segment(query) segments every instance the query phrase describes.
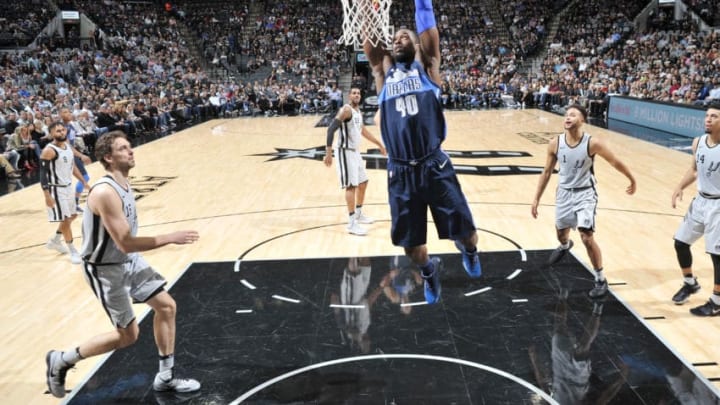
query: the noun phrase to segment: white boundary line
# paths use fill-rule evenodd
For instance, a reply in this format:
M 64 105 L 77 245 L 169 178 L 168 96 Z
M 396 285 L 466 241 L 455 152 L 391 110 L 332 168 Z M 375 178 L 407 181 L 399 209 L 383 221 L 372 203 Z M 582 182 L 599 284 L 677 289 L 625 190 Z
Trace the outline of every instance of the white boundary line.
M 707 388 L 718 397 L 720 397 L 720 390 L 704 376 L 698 372 L 697 368 L 689 362 L 671 345 L 642 317 L 619 296 L 612 293 L 612 290 L 608 290 L 608 293 L 613 295 L 617 301 L 621 303 L 631 314 L 635 316 L 637 320 L 643 324 L 648 330 L 651 333 L 689 369 L 697 378 L 704 382 Z M 594 274 L 589 266 L 571 251 L 569 253 L 574 256 L 577 261 L 585 267 L 588 272 Z
M 507 280 L 511 280 L 518 276 L 523 270 L 521 269 L 516 269 L 515 271 L 506 277 Z
M 401 307 L 408 307 L 424 305 L 428 305 L 427 301 L 416 301 L 418 302 L 414 302 L 404 303 L 400 304 Z
M 307 371 L 334 365 L 359 361 L 395 359 L 417 359 L 448 362 L 476 368 L 490 372 L 515 382 L 540 396 L 549 404 L 558 405 L 548 394 L 532 384 L 518 377 L 501 370 L 485 365 L 460 359 L 441 356 L 424 355 L 416 354 L 385 354 L 381 355 L 376 355 L 360 356 L 338 359 L 311 365 L 291 371 L 267 381 L 251 389 L 229 404 L 234 405 L 239 404 L 248 399 L 260 391 L 276 383 Z
M 488 286 L 483 288 L 466 293 L 464 295 L 467 297 L 474 295 L 479 294 L 492 290 L 492 287 Z
M 363 305 L 356 305 L 338 304 L 330 304 L 330 307 L 333 308 L 352 309 L 363 309 L 367 306 Z
M 299 300 L 290 298 L 275 294 L 271 296 L 273 297 L 272 298 L 279 300 L 288 302 L 298 304 L 302 301 Z

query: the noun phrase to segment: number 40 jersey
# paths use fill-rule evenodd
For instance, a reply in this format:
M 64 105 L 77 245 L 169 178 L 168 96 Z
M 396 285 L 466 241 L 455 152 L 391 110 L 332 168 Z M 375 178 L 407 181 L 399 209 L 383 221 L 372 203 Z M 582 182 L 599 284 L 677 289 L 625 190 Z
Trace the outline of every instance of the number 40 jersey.
M 384 85 L 380 93 L 378 100 L 381 111 L 381 134 L 389 158 L 399 163 L 403 162 L 420 161 L 438 149 L 446 136 L 446 127 L 441 100 L 441 88 L 432 81 L 418 60 L 409 65 L 395 63 L 386 73 Z

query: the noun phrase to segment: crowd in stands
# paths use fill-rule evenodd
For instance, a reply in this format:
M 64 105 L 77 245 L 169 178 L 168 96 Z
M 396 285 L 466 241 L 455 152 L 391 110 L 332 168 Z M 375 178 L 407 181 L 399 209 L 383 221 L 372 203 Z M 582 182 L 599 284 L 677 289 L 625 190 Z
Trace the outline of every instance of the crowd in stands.
M 712 27 L 717 27 L 720 23 L 720 1 L 716 0 L 687 0 L 685 2 L 688 6 L 691 9 L 707 24 Z
M 506 2 L 501 2 L 499 5 L 501 9 L 503 22 L 509 31 L 513 42 L 519 44 L 522 50 L 524 55 L 534 56 L 542 46 L 547 34 L 547 22 L 568 4 L 566 0 L 548 3 L 538 0 L 513 0 Z
M 64 0 L 61 6 L 78 9 L 98 25 L 95 35 L 82 45 L 68 48 L 64 38 L 46 38 L 37 48 L 0 53 L 0 132 L 4 131 L 0 166 L 6 167 L 4 159 L 17 171 L 33 171 L 37 165 L 36 152 L 48 142 L 47 125 L 60 118 L 62 108 L 69 108 L 79 141 L 78 148 L 90 154 L 97 135 L 116 128 L 123 129 L 137 142 L 164 134 L 214 117 L 320 113 L 330 113 L 342 104 L 344 89 L 337 88 L 341 74 L 350 74 L 351 49 L 337 45 L 342 23 L 342 10 L 337 0 L 303 0 L 232 2 L 213 0 L 186 0 L 174 2 L 172 10 L 166 10 L 162 2 L 120 2 L 113 0 Z M 720 58 L 717 33 L 703 30 L 689 17 L 676 22 L 663 10 L 653 15 L 646 32 L 635 32 L 633 20 L 645 3 L 637 1 L 600 5 L 590 2 L 573 2 L 571 12 L 561 12 L 568 2 L 558 2 L 549 7 L 538 1 L 516 0 L 500 4 L 500 20 L 493 20 L 489 7 L 460 0 L 435 3 L 443 57 L 442 97 L 447 108 L 487 108 L 503 106 L 510 98 L 516 106 L 551 108 L 577 102 L 585 103 L 594 115 L 602 115 L 606 98 L 611 94 L 698 105 L 720 97 Z M 395 28 L 414 26 L 412 4 L 397 3 L 390 9 Z M 524 63 L 545 53 L 538 72 L 519 73 Z M 207 66 L 225 65 L 236 74 L 210 78 Z M 364 72 L 353 79 L 372 91 L 373 80 Z M 39 22 L 45 2 L 29 1 Z M 549 32 L 548 25 L 557 14 L 561 19 L 556 32 Z M 716 1 L 695 2 L 692 7 L 713 8 Z M 17 6 L 28 20 L 31 11 Z M 195 40 L 200 48 L 194 51 L 189 44 Z M 243 80 L 263 71 L 261 78 Z
M 720 85 L 720 55 L 718 51 L 718 34 L 713 31 L 701 31 L 693 20 L 688 17 L 679 21 L 668 21 L 667 15 L 661 12 L 655 15 L 647 32 L 636 33 L 623 13 L 618 13 L 611 9 L 607 12 L 595 8 L 587 2 L 583 7 L 590 9 L 586 14 L 599 16 L 596 20 L 579 21 L 579 24 L 566 24 L 563 34 L 559 31 L 556 41 L 560 46 L 550 48 L 543 65 L 540 84 L 549 83 L 560 87 L 558 95 L 549 95 L 555 104 L 562 104 L 567 100 L 584 99 L 595 112 L 601 112 L 604 105 L 603 98 L 615 94 L 660 101 L 702 105 L 712 98 L 717 98 Z M 587 32 L 595 32 L 599 35 L 582 35 Z
M 29 0 L 27 1 L 11 1 L 3 2 L 0 17 L 0 47 L 21 47 L 26 46 L 36 38 L 41 31 L 56 14 L 56 9 L 52 4 L 45 0 Z

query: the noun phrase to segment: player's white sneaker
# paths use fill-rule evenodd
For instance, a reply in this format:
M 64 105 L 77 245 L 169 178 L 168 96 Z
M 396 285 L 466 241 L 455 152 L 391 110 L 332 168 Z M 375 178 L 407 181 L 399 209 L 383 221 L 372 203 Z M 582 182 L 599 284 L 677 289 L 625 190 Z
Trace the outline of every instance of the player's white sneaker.
M 54 239 L 50 239 L 46 244 L 46 247 L 51 250 L 55 250 L 60 253 L 63 254 L 69 253 L 65 245 L 61 242 Z
M 376 221 L 371 217 L 366 216 L 361 212 L 360 212 L 356 214 L 356 218 L 355 219 L 357 223 L 362 224 L 372 224 Z
M 72 264 L 81 264 L 82 262 L 81 256 L 80 256 L 79 252 L 75 251 L 74 251 L 70 253 L 70 260 Z
M 72 367 L 62 360 L 62 352 L 60 351 L 50 350 L 46 356 L 46 364 L 47 368 L 46 373 L 46 380 L 48 389 L 52 395 L 58 398 L 64 397 L 66 393 L 65 386 L 66 372 Z
M 367 230 L 359 225 L 357 221 L 353 220 L 348 224 L 347 229 L 349 233 L 354 235 L 363 236 L 367 235 Z
M 197 380 L 191 379 L 185 379 L 175 378 L 173 375 L 173 370 L 171 369 L 156 374 L 153 384 L 153 390 L 158 391 L 192 392 L 200 389 L 201 385 Z

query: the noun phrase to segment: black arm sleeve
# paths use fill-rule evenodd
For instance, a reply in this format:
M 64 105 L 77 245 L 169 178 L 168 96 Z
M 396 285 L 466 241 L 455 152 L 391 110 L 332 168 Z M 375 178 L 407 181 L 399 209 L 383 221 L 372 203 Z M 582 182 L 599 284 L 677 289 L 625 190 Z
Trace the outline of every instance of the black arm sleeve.
M 42 189 L 45 190 L 49 189 L 49 180 L 48 176 L 51 160 L 40 159 L 40 166 L 39 179 Z
M 336 118 L 335 117 L 328 128 L 327 133 L 327 135 L 326 146 L 331 147 L 332 147 L 333 142 L 334 134 L 340 127 L 342 123 L 341 121 Z

